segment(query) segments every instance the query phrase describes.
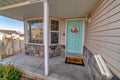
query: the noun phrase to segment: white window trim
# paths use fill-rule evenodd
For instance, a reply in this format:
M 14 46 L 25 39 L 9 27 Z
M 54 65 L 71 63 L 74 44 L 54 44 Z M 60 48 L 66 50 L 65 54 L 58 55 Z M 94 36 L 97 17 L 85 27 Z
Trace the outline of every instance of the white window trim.
M 49 36 L 49 45 L 56 45 L 60 43 L 60 35 L 61 37 L 60 32 L 60 20 L 61 19 L 57 18 L 50 17 L 49 24 L 49 32 L 48 30 Z M 51 20 L 55 20 L 59 21 L 59 31 L 51 31 Z M 58 32 L 59 34 L 58 39 L 58 43 L 54 44 L 51 44 L 51 32 Z M 26 24 L 27 24 L 27 21 L 32 20 L 37 20 L 42 19 L 43 21 L 43 17 L 39 17 L 37 18 L 31 18 L 25 19 Z M 27 42 L 27 44 L 39 45 L 43 45 L 43 43 L 30 43 L 29 40 Z M 27 32 L 28 39 L 29 39 L 28 29 L 28 25 L 26 25 L 27 30 L 26 32 Z M 43 27 L 44 27 L 44 26 L 43 25 Z
M 60 43 L 60 19 L 56 18 L 50 18 L 50 29 L 49 30 L 50 36 L 49 40 L 50 38 L 50 43 L 48 44 L 52 45 L 56 45 Z M 51 31 L 51 20 L 54 20 L 59 21 L 59 31 Z M 58 43 L 52 44 L 51 41 L 51 32 L 58 32 Z
M 35 45 L 43 45 L 43 43 L 33 43 L 29 42 L 29 33 L 28 35 L 29 31 L 28 33 L 29 28 L 28 30 L 29 27 L 27 23 L 27 21 L 28 21 L 32 20 L 30 21 L 35 20 L 43 20 L 43 17 L 38 17 L 40 18 L 30 18 L 26 19 L 27 29 L 28 42 L 28 44 Z M 44 26 L 43 25 L 43 27 L 44 27 Z M 44 31 L 43 30 L 43 32 L 44 32 Z M 43 36 L 44 36 L 44 35 L 43 34 Z M 43 39 L 43 41 L 44 41 L 44 40 Z
M 83 54 L 84 41 L 85 39 L 84 40 L 85 36 L 85 18 L 69 18 L 71 19 L 66 19 L 66 26 L 65 30 L 66 34 L 65 37 L 65 45 L 67 45 L 67 21 L 72 20 L 83 20 L 83 29 L 82 42 L 82 47 L 81 54 Z M 65 53 L 67 53 L 67 48 L 65 46 Z

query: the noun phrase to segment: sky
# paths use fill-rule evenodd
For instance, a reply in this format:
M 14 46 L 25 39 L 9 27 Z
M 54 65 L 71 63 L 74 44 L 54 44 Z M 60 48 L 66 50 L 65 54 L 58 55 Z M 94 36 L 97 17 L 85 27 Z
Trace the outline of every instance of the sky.
M 22 21 L 20 21 L 10 18 L 2 16 L 0 16 L 0 29 L 10 30 L 14 30 L 19 31 L 23 33 L 24 31 L 24 25 Z

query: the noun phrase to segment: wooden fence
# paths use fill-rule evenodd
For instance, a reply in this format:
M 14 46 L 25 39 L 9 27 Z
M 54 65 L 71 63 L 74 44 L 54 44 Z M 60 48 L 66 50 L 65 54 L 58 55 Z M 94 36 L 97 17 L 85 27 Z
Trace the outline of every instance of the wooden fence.
M 4 41 L 0 41 L 0 59 L 1 59 L 14 55 L 19 53 L 23 51 L 24 49 L 24 40 L 7 40 L 9 41 L 6 40 Z

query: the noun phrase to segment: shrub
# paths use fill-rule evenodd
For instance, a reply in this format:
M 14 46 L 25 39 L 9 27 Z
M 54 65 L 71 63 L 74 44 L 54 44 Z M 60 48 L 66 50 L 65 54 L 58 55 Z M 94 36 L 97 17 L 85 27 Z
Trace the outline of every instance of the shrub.
M 19 68 L 17 68 L 12 64 L 0 64 L 0 80 L 20 80 L 20 78 L 21 72 L 17 69 Z

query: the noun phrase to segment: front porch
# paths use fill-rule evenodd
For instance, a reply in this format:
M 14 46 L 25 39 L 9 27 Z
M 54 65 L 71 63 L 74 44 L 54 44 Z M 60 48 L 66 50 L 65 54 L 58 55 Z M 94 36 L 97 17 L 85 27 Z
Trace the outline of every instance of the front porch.
M 1 61 L 0 62 L 1 63 L 5 64 L 6 63 L 10 63 L 8 62 L 12 63 L 17 66 L 22 70 L 25 75 L 23 76 L 25 76 L 39 80 L 43 80 L 47 78 L 47 80 L 87 80 L 91 79 L 89 77 L 89 75 L 87 71 L 86 66 L 82 66 L 67 64 L 65 64 L 65 58 L 62 56 L 51 58 L 49 60 L 49 64 L 50 72 L 48 77 L 45 77 L 44 74 L 44 59 L 42 58 L 30 56 L 25 55 L 25 53 L 21 53 L 12 57 L 10 57 Z
M 120 14 L 120 0 L 20 0 L 20 2 L 16 2 L 19 0 L 10 0 L 10 2 L 5 1 L 1 0 L 0 7 L 0 15 L 6 16 L 20 20 L 24 22 L 25 40 L 25 53 L 30 55 L 39 56 L 41 56 L 40 57 L 36 57 L 24 55 L 24 53 L 15 56 L 2 61 L 1 63 L 9 62 L 13 63 L 18 66 L 24 71 L 30 75 L 37 77 L 43 78 L 44 80 L 44 74 L 48 78 L 52 80 L 54 79 L 67 80 L 90 80 L 88 79 L 95 80 L 119 80 L 120 76 L 120 42 L 120 18 L 119 20 Z M 81 56 L 85 56 L 81 58 L 85 59 L 85 67 L 78 66 L 66 64 L 64 63 L 65 57 L 69 55 L 69 53 L 73 53 L 74 55 L 79 54 L 80 58 Z M 61 53 L 56 55 L 60 57 L 53 56 L 55 55 L 50 53 L 55 53 L 55 49 L 51 49 L 56 45 L 61 45 L 65 46 L 64 50 L 65 56 L 60 56 Z M 100 66 L 97 66 L 103 62 L 103 61 L 99 60 L 99 62 L 95 62 L 98 61 L 93 57 L 97 55 L 101 55 L 103 58 L 108 69 L 104 68 L 100 70 Z M 86 50 L 84 51 L 82 46 L 86 46 Z M 86 73 L 86 69 L 89 73 L 90 77 L 89 78 L 87 71 Z M 101 67 L 106 67 L 102 63 Z M 51 58 L 49 60 L 49 57 L 53 57 Z M 43 58 L 39 58 L 41 57 L 45 57 Z

